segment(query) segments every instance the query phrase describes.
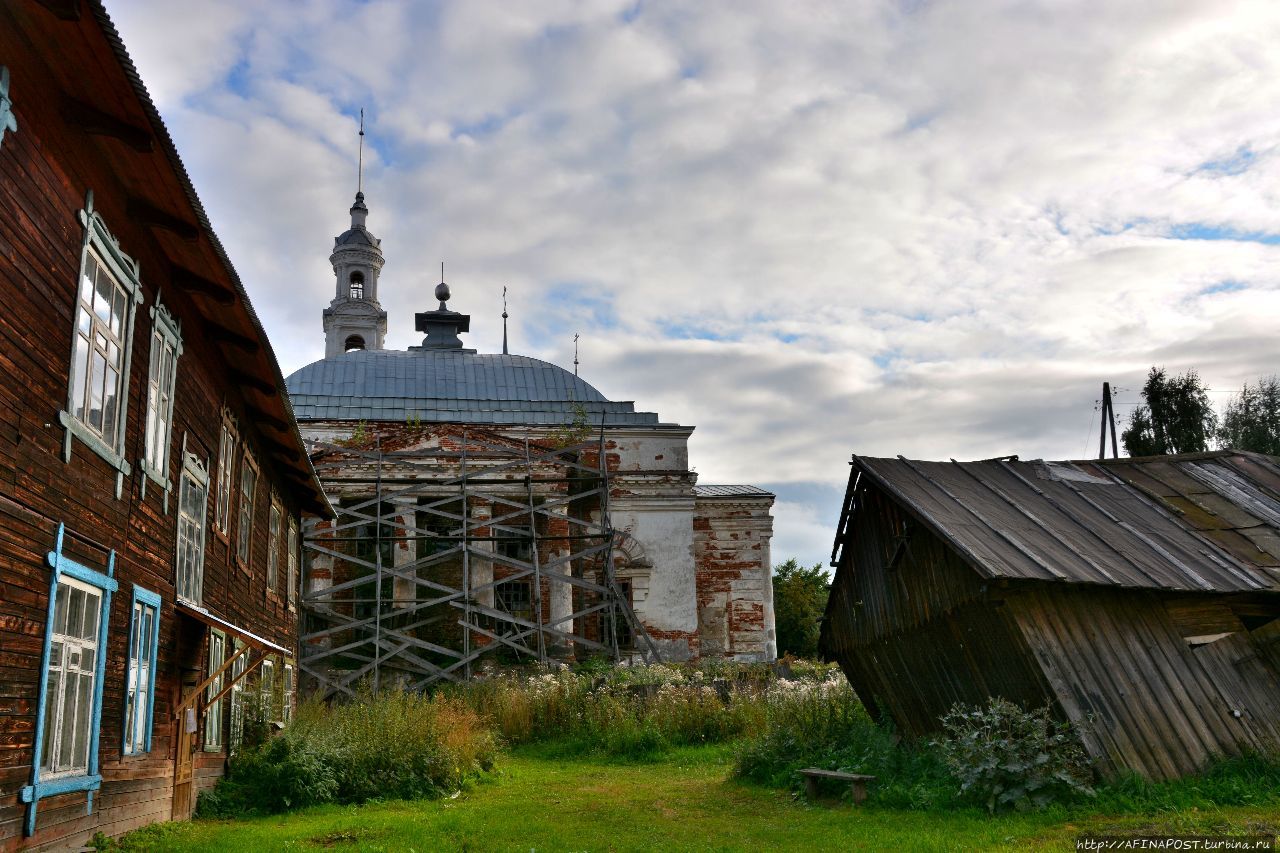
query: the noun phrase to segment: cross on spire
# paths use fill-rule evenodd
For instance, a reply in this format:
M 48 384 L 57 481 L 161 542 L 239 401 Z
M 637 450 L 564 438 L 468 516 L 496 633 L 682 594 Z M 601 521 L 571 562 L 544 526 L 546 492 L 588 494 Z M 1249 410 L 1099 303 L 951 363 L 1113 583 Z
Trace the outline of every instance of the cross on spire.
M 359 123 L 358 164 L 358 187 L 357 192 L 362 194 L 363 146 L 363 142 L 365 134 L 364 127 L 364 109 L 361 107 Z

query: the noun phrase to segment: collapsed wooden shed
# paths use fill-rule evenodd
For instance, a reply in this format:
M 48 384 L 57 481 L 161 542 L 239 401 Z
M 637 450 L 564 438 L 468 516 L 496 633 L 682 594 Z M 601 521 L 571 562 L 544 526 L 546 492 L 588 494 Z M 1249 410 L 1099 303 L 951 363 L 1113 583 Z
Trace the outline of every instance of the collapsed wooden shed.
M 1197 771 L 1213 757 L 1280 746 L 1280 460 L 1255 453 L 1227 452 L 1098 462 L 1020 462 L 1013 458 L 965 463 L 855 457 L 832 558 L 837 570 L 822 630 L 822 654 L 838 662 L 872 715 L 888 717 L 909 737 L 938 731 L 940 718 L 956 702 L 976 704 L 998 695 L 1030 707 L 1048 704 L 1059 718 L 1075 723 L 1096 766 L 1107 777 L 1130 771 L 1160 780 Z

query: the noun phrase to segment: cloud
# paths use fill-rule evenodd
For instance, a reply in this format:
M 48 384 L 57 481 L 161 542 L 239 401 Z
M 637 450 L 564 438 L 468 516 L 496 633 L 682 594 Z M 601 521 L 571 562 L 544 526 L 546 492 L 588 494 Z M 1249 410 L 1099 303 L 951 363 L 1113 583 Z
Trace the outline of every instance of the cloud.
M 1150 365 L 1198 369 L 1215 390 L 1274 372 L 1275 319 L 1280 313 L 1280 113 L 1280 9 L 1270 2 L 1125 4 L 661 2 L 617 3 L 360 2 L 171 4 L 153 0 L 122 0 L 110 7 L 289 372 L 322 354 L 320 311 L 334 292 L 327 257 L 352 199 L 357 111 L 369 115 L 365 179 L 371 225 L 388 255 L 379 294 L 390 315 L 389 346 L 413 344 L 412 313 L 426 305 L 440 259 L 447 260 L 457 308 L 474 314 L 472 343 L 489 352 L 500 346 L 500 290 L 511 288 L 513 349 L 569 364 L 574 332 L 582 333 L 583 374 L 605 393 L 697 428 L 690 449 L 703 481 L 774 483 L 818 489 L 778 503 L 779 543 L 822 538 L 801 559 L 822 560 L 849 453 L 969 458 L 1001 455 L 1072 457 L 1087 454 L 1101 380 L 1136 390 Z

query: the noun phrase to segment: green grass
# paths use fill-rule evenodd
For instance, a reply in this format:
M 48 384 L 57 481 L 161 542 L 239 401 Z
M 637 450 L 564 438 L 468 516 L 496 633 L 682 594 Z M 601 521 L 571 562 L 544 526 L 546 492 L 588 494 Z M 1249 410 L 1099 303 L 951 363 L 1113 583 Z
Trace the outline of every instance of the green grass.
M 1280 826 L 1280 810 L 1274 801 L 1249 807 L 1187 809 L 1155 815 L 1101 816 L 1086 808 L 990 817 L 979 810 L 925 813 L 873 807 L 860 809 L 837 803 L 810 805 L 784 792 L 730 780 L 732 756 L 727 746 L 677 748 L 651 761 L 620 762 L 588 757 L 567 757 L 550 744 L 520 748 L 500 760 L 498 773 L 451 799 L 317 807 L 297 813 L 237 821 L 215 820 L 152 827 L 130 836 L 125 849 L 210 851 L 349 850 L 565 851 L 831 849 L 906 850 L 1069 850 L 1079 832 L 1275 833 Z

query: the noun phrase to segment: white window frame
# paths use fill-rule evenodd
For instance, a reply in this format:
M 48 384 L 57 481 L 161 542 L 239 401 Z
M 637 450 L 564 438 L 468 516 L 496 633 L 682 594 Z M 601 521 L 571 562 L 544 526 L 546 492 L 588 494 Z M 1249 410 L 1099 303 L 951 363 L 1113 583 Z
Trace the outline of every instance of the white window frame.
M 275 695 L 275 660 L 271 657 L 266 657 L 261 661 L 259 675 L 259 700 L 263 705 L 263 711 L 264 719 L 271 722 L 278 721 L 277 706 Z
M 208 752 L 220 752 L 223 748 L 222 699 L 212 700 L 222 692 L 224 673 L 220 673 L 206 689 L 206 701 L 209 702 L 205 714 L 204 738 L 202 748 Z M 227 646 L 225 633 L 216 629 L 211 629 L 209 633 L 206 677 L 211 677 L 218 672 L 226 661 Z
M 295 681 L 296 673 L 294 662 L 290 659 L 285 659 L 282 668 L 282 689 L 281 720 L 285 723 L 290 722 L 293 716 L 294 696 L 296 689 Z
M 67 404 L 59 413 L 59 420 L 64 428 L 63 454 L 64 462 L 69 462 L 72 454 L 72 437 L 77 438 L 116 470 L 116 499 L 123 497 L 123 480 L 132 470 L 124 454 L 129 395 L 133 333 L 136 309 L 144 300 L 137 262 L 122 251 L 118 242 L 93 208 L 93 194 L 90 190 L 78 217 L 84 229 L 79 271 L 75 288 L 75 325 L 72 336 Z M 114 331 L 106 324 L 112 343 L 119 347 L 120 357 L 115 367 L 117 377 L 115 422 L 110 430 L 100 430 L 75 415 L 79 404 L 87 408 L 86 374 L 92 375 L 93 350 L 102 322 L 90 306 L 86 308 L 82 295 L 91 258 L 123 291 L 124 297 L 118 331 Z M 83 339 L 86 349 L 85 364 L 78 366 L 77 352 Z
M 278 595 L 279 569 L 279 558 L 281 543 L 281 536 L 283 521 L 283 507 L 277 495 L 273 491 L 269 513 L 268 544 L 268 551 L 266 573 L 266 586 L 269 594 Z
M 291 515 L 288 520 L 287 549 L 287 582 L 286 599 L 289 610 L 296 610 L 297 595 L 299 580 L 298 570 L 299 566 L 299 527 L 297 518 Z
M 243 738 L 244 711 L 243 696 L 245 677 L 241 677 L 247 668 L 250 655 L 243 653 L 244 643 L 238 638 L 233 638 L 232 651 L 236 656 L 231 666 L 230 673 L 232 681 L 229 697 L 230 713 L 229 752 L 234 753 L 241 745 Z
M 158 645 L 161 599 L 158 595 L 135 585 L 131 611 L 128 660 L 126 670 L 122 755 L 129 755 L 150 752 L 152 740 L 155 684 L 157 671 Z
M 172 485 L 168 475 L 169 452 L 172 441 L 174 400 L 178 361 L 183 351 L 180 320 L 173 317 L 157 296 L 156 304 L 149 310 L 153 321 L 148 383 L 144 454 L 140 466 L 145 475 L 141 480 L 142 498 L 146 498 L 146 485 L 148 480 L 154 481 L 164 491 L 166 514 Z
M 220 433 L 217 481 L 217 499 L 214 525 L 216 530 L 224 536 L 230 536 L 234 490 L 235 453 L 239 440 L 236 419 L 224 408 Z
M 208 497 L 208 473 L 206 465 L 196 456 L 186 450 L 184 436 L 183 462 L 178 501 L 175 565 L 175 593 L 178 598 L 199 605 L 202 601 Z M 203 497 L 198 510 L 189 512 L 187 507 L 189 490 L 199 487 Z
M 250 570 L 252 553 L 253 524 L 256 507 L 256 498 L 260 477 L 260 470 L 246 447 L 241 463 L 240 480 L 240 504 L 237 523 L 236 559 L 246 571 Z M 248 475 L 252 475 L 252 480 L 246 483 Z

